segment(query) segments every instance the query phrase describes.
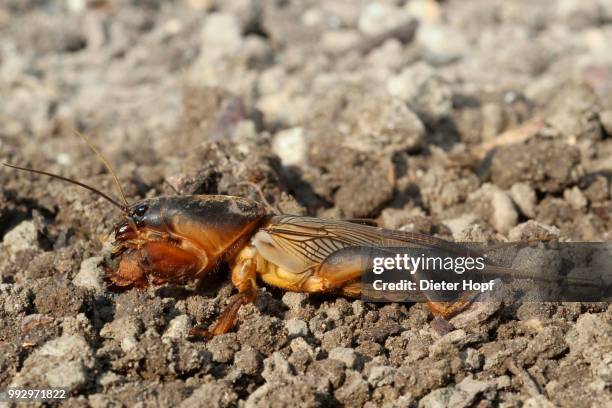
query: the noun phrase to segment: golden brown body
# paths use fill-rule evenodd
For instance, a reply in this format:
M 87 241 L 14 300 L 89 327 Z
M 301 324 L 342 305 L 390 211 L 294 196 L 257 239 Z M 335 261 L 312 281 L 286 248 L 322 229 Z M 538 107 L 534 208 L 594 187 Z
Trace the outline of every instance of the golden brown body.
M 230 331 L 241 305 L 251 302 L 256 298 L 258 281 L 290 291 L 305 292 L 331 292 L 354 297 L 361 294 L 361 277 L 366 272 L 367 256 L 360 248 L 404 246 L 428 248 L 439 248 L 453 245 L 447 241 L 424 235 L 391 230 L 344 221 L 325 220 L 309 217 L 287 216 L 270 216 L 258 202 L 228 196 L 176 196 L 144 200 L 132 206 L 128 213 L 128 219 L 116 227 L 114 257 L 120 259 L 117 269 L 107 266 L 108 278 L 116 287 L 142 287 L 167 283 L 183 284 L 203 277 L 222 261 L 230 265 L 232 283 L 238 290 L 238 295 L 228 306 L 211 332 L 199 332 L 200 335 L 216 335 Z M 464 307 L 464 302 L 449 304 L 429 302 L 433 312 L 447 317 Z

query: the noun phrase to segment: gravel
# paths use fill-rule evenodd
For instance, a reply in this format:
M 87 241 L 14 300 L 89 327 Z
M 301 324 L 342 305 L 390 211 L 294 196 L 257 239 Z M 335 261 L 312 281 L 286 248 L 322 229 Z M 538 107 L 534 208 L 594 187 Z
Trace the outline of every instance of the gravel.
M 180 194 L 229 194 L 260 200 L 259 192 L 242 182 L 256 183 L 270 204 L 287 213 L 332 218 L 372 218 L 383 226 L 464 241 L 508 241 L 558 238 L 562 241 L 610 241 L 612 228 L 612 64 L 608 45 L 612 39 L 612 9 L 606 0 L 541 1 L 427 0 L 365 2 L 202 0 L 88 2 L 8 0 L 0 4 L 0 160 L 76 178 L 108 194 L 118 195 L 111 176 L 73 130 L 85 132 L 111 161 L 131 203 L 146 197 Z M 206 342 L 192 342 L 187 335 L 195 325 L 210 326 L 234 294 L 223 266 L 214 277 L 184 287 L 168 286 L 114 293 L 106 285 L 100 261 L 109 249 L 103 244 L 122 214 L 91 191 L 3 167 L 0 171 L 0 386 L 65 386 L 70 391 L 69 405 L 101 407 L 115 405 L 160 406 L 295 407 L 608 406 L 612 381 L 612 308 L 606 303 L 543 303 L 507 304 L 487 300 L 448 321 L 433 319 L 424 303 L 380 304 L 333 296 L 292 293 L 261 285 L 256 303 L 241 308 L 235 330 Z

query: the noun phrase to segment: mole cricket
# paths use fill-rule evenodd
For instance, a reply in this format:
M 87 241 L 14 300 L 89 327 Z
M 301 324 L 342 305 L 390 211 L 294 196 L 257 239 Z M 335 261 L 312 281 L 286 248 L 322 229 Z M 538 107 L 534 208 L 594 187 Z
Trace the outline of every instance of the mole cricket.
M 78 181 L 43 171 L 2 163 L 7 167 L 48 176 L 78 185 L 99 195 L 122 211 L 124 218 L 115 225 L 111 259 L 118 261 L 115 268 L 104 264 L 108 282 L 119 288 L 144 288 L 150 285 L 183 284 L 204 278 L 222 262 L 229 264 L 231 280 L 238 293 L 225 309 L 209 331 L 195 327 L 190 334 L 195 337 L 208 338 L 231 331 L 241 306 L 256 299 L 258 281 L 289 291 L 312 293 L 321 292 L 357 297 L 361 295 L 361 277 L 366 272 L 363 252 L 354 248 L 405 246 L 420 248 L 459 248 L 459 244 L 423 234 L 387 229 L 350 221 L 330 220 L 311 217 L 272 214 L 267 205 L 251 200 L 234 196 L 212 195 L 163 196 L 141 200 L 133 204 L 129 204 L 116 175 L 109 163 L 85 136 L 79 134 L 102 161 L 114 179 L 123 203 L 96 189 Z M 434 315 L 448 318 L 464 310 L 474 298 L 465 296 L 454 302 L 433 301 L 425 296 L 430 310 Z

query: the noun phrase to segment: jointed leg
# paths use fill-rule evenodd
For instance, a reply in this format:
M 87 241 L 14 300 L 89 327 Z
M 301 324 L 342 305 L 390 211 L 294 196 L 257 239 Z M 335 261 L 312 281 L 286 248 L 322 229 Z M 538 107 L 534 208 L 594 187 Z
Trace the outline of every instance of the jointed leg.
M 369 254 L 363 252 L 361 248 L 352 247 L 343 249 L 332 254 L 321 263 L 312 275 L 302 283 L 302 290 L 308 292 L 315 292 L 341 290 L 343 291 L 347 286 L 346 294 L 350 293 L 355 294 L 357 291 L 356 286 L 360 283 L 356 282 L 367 270 Z M 352 287 L 349 290 L 348 286 Z
M 325 260 L 309 278 L 305 280 L 302 286 L 302 290 L 309 292 L 339 290 L 345 295 L 354 297 L 361 295 L 361 283 L 359 279 L 366 271 L 372 253 L 368 253 L 359 248 L 346 248 L 331 255 Z M 427 292 L 423 294 L 431 311 L 434 315 L 449 318 L 461 312 L 472 303 L 476 294 L 473 292 L 464 292 L 457 300 L 450 302 L 435 301 L 428 298 Z M 410 276 L 414 279 L 416 276 Z
M 462 312 L 472 303 L 474 299 L 478 294 L 470 291 L 462 292 L 460 298 L 452 302 L 438 302 L 430 300 L 427 301 L 428 306 L 431 311 L 433 315 L 443 317 L 444 319 L 448 319 Z
M 237 287 L 239 292 L 236 298 L 228 305 L 219 318 L 211 331 L 213 336 L 226 333 L 230 330 L 234 323 L 238 312 L 242 305 L 253 302 L 256 298 L 257 294 L 256 277 L 256 265 L 254 259 L 245 259 L 235 266 L 232 270 L 232 283 Z
M 362 292 L 362 285 L 361 281 L 356 281 L 348 283 L 347 284 L 343 286 L 341 290 L 343 295 L 350 297 L 356 298 L 360 296 Z
M 238 290 L 238 294 L 224 310 L 210 331 L 196 327 L 191 330 L 190 336 L 208 339 L 217 335 L 229 332 L 235 322 L 238 311 L 242 305 L 253 302 L 256 298 L 257 294 L 256 277 L 256 262 L 254 258 L 246 256 L 239 256 L 238 262 L 233 266 L 231 274 L 232 283 Z

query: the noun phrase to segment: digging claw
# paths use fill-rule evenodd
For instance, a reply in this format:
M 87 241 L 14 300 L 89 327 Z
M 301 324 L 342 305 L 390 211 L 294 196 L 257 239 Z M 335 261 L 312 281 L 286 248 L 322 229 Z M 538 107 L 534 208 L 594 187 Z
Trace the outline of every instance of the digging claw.
M 193 341 L 207 341 L 211 339 L 212 339 L 213 335 L 211 332 L 206 329 L 202 328 L 203 327 L 196 326 L 189 331 L 188 336 L 188 340 Z

